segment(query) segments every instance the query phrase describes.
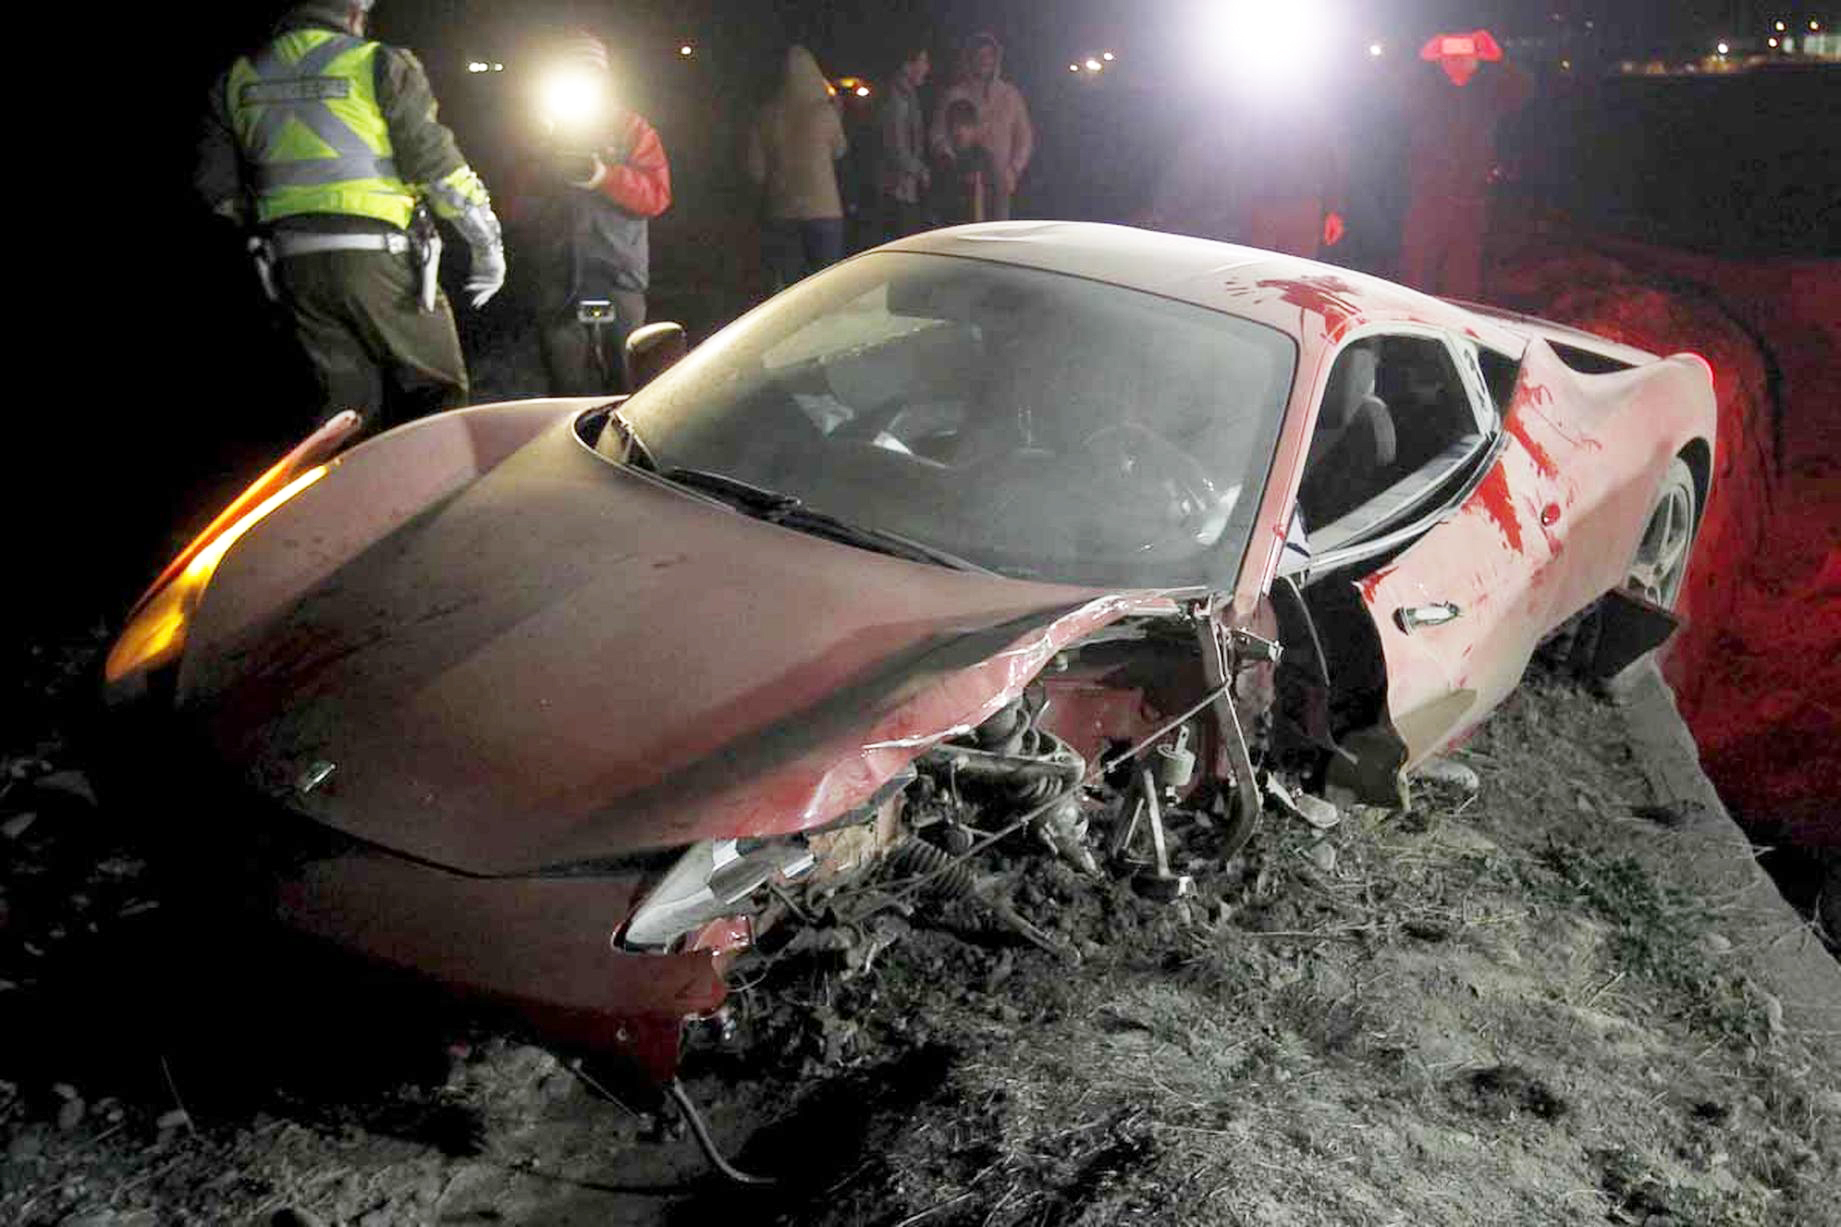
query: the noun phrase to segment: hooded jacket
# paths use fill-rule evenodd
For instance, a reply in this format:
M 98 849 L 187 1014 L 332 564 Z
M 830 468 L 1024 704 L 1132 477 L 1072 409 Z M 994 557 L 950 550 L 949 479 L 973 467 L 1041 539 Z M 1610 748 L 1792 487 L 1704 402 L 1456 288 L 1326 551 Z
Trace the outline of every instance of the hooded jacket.
M 749 133 L 745 164 L 752 180 L 764 187 L 766 216 L 772 220 L 814 220 L 842 218 L 843 213 L 834 164 L 848 148 L 839 112 L 815 58 L 802 46 L 793 46 L 787 53 L 783 78 L 777 93 L 762 109 Z
M 1035 135 L 1026 103 L 1020 91 L 1002 75 L 1003 46 L 989 35 L 981 35 L 974 41 L 990 43 L 997 51 L 997 69 L 988 83 L 970 74 L 945 89 L 938 100 L 929 138 L 936 157 L 951 157 L 951 145 L 946 123 L 946 110 L 957 99 L 967 99 L 977 108 L 979 116 L 979 144 L 989 151 L 1000 173 L 1007 172 L 1013 182 L 1019 180 L 1033 156 Z

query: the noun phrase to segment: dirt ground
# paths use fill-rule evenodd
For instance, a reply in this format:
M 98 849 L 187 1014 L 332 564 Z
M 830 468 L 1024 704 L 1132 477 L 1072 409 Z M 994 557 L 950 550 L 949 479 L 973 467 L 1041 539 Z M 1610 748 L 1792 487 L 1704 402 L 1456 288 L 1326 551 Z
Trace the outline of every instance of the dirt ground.
M 0 958 L 1 1222 L 93 1226 L 180 1223 L 704 1223 L 741 1213 L 757 1221 L 828 1224 L 1674 1224 L 1841 1223 L 1841 1073 L 1784 1024 L 1781 1005 L 1747 976 L 1746 936 L 1729 901 L 1692 896 L 1645 867 L 1678 818 L 1650 792 L 1617 706 L 1538 671 L 1457 757 L 1482 778 L 1479 793 L 1421 787 L 1409 813 L 1354 810 L 1329 834 L 1271 815 L 1245 854 L 1220 864 L 1199 830 L 1177 854 L 1199 881 L 1196 897 L 1160 905 L 1019 848 L 998 857 L 1019 911 L 1082 953 L 1075 967 L 964 916 L 886 922 L 889 944 L 864 969 L 817 950 L 738 970 L 731 1032 L 700 1036 L 686 1084 L 737 1165 L 779 1182 L 746 1188 L 715 1181 L 675 1119 L 607 1102 L 560 1060 L 448 1004 L 277 948 L 235 946 L 234 935 L 189 930 L 133 849 L 132 826 L 161 817 L 91 804 L 78 734 L 93 640 L 28 652 L 7 736 Z

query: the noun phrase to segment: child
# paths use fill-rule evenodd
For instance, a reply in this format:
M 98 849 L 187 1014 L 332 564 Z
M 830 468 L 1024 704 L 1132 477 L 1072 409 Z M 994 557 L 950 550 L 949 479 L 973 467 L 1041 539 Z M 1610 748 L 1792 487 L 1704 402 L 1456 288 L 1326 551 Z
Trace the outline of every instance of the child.
M 950 102 L 945 115 L 951 149 L 933 178 L 934 211 L 938 225 L 950 225 L 985 221 L 994 216 L 998 185 L 995 164 L 988 150 L 978 143 L 979 121 L 977 107 L 971 100 L 960 98 Z

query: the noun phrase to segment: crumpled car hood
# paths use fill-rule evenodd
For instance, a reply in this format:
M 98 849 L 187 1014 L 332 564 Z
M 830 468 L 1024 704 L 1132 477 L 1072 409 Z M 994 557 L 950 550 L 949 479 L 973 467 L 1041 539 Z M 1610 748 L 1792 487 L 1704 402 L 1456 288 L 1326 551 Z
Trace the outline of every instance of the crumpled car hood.
M 355 837 L 476 875 L 530 872 L 720 836 L 792 832 L 823 823 L 864 802 L 923 745 L 986 716 L 1019 690 L 1062 645 L 1157 597 L 1108 593 L 971 574 L 874 554 L 757 521 L 608 463 L 579 446 L 566 421 L 352 557 L 295 602 L 186 663 L 179 703 L 222 756 L 267 795 Z M 314 514 L 337 515 L 338 471 L 237 546 L 205 602 L 235 600 L 235 565 L 260 566 L 259 552 L 312 540 Z

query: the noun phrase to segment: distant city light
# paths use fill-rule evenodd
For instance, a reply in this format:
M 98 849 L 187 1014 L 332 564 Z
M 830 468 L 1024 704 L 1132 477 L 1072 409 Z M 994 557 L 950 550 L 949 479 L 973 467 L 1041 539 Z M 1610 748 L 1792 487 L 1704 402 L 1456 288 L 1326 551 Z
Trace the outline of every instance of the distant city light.
M 1077 73 L 1081 72 L 1081 66 L 1077 63 L 1070 63 L 1069 68 L 1070 72 Z
M 500 62 L 494 62 L 492 65 L 492 71 L 496 72 L 500 72 L 504 71 L 504 64 Z
M 1572 67 L 1572 63 L 1570 59 L 1564 59 L 1560 62 L 1560 66 L 1563 71 L 1570 71 Z
M 1787 28 L 1785 21 L 1779 20 L 1774 22 L 1774 29 L 1780 33 L 1785 32 Z
M 1101 56 L 1102 60 L 1108 63 L 1114 62 L 1116 58 L 1115 54 L 1109 51 Z
M 1384 54 L 1384 45 L 1378 41 L 1370 44 L 1368 48 L 1368 54 L 1372 57 L 1378 58 Z
M 1819 31 L 1821 27 L 1819 20 L 1811 19 L 1808 24 L 1808 28 L 1813 32 Z
M 1085 61 L 1085 68 L 1090 72 L 1099 72 L 1104 68 L 1101 60 L 1090 58 Z
M 1777 48 L 1779 45 L 1779 39 L 1773 36 L 1767 40 L 1767 45 L 1772 48 Z
M 682 57 L 688 58 L 695 54 L 695 49 L 692 44 L 684 43 L 678 49 L 678 54 Z
M 470 73 L 482 73 L 490 71 L 491 66 L 486 62 L 472 61 L 468 63 L 467 68 Z
M 1717 44 L 1717 51 L 1721 56 L 1728 54 L 1730 50 L 1730 45 L 1723 41 Z

